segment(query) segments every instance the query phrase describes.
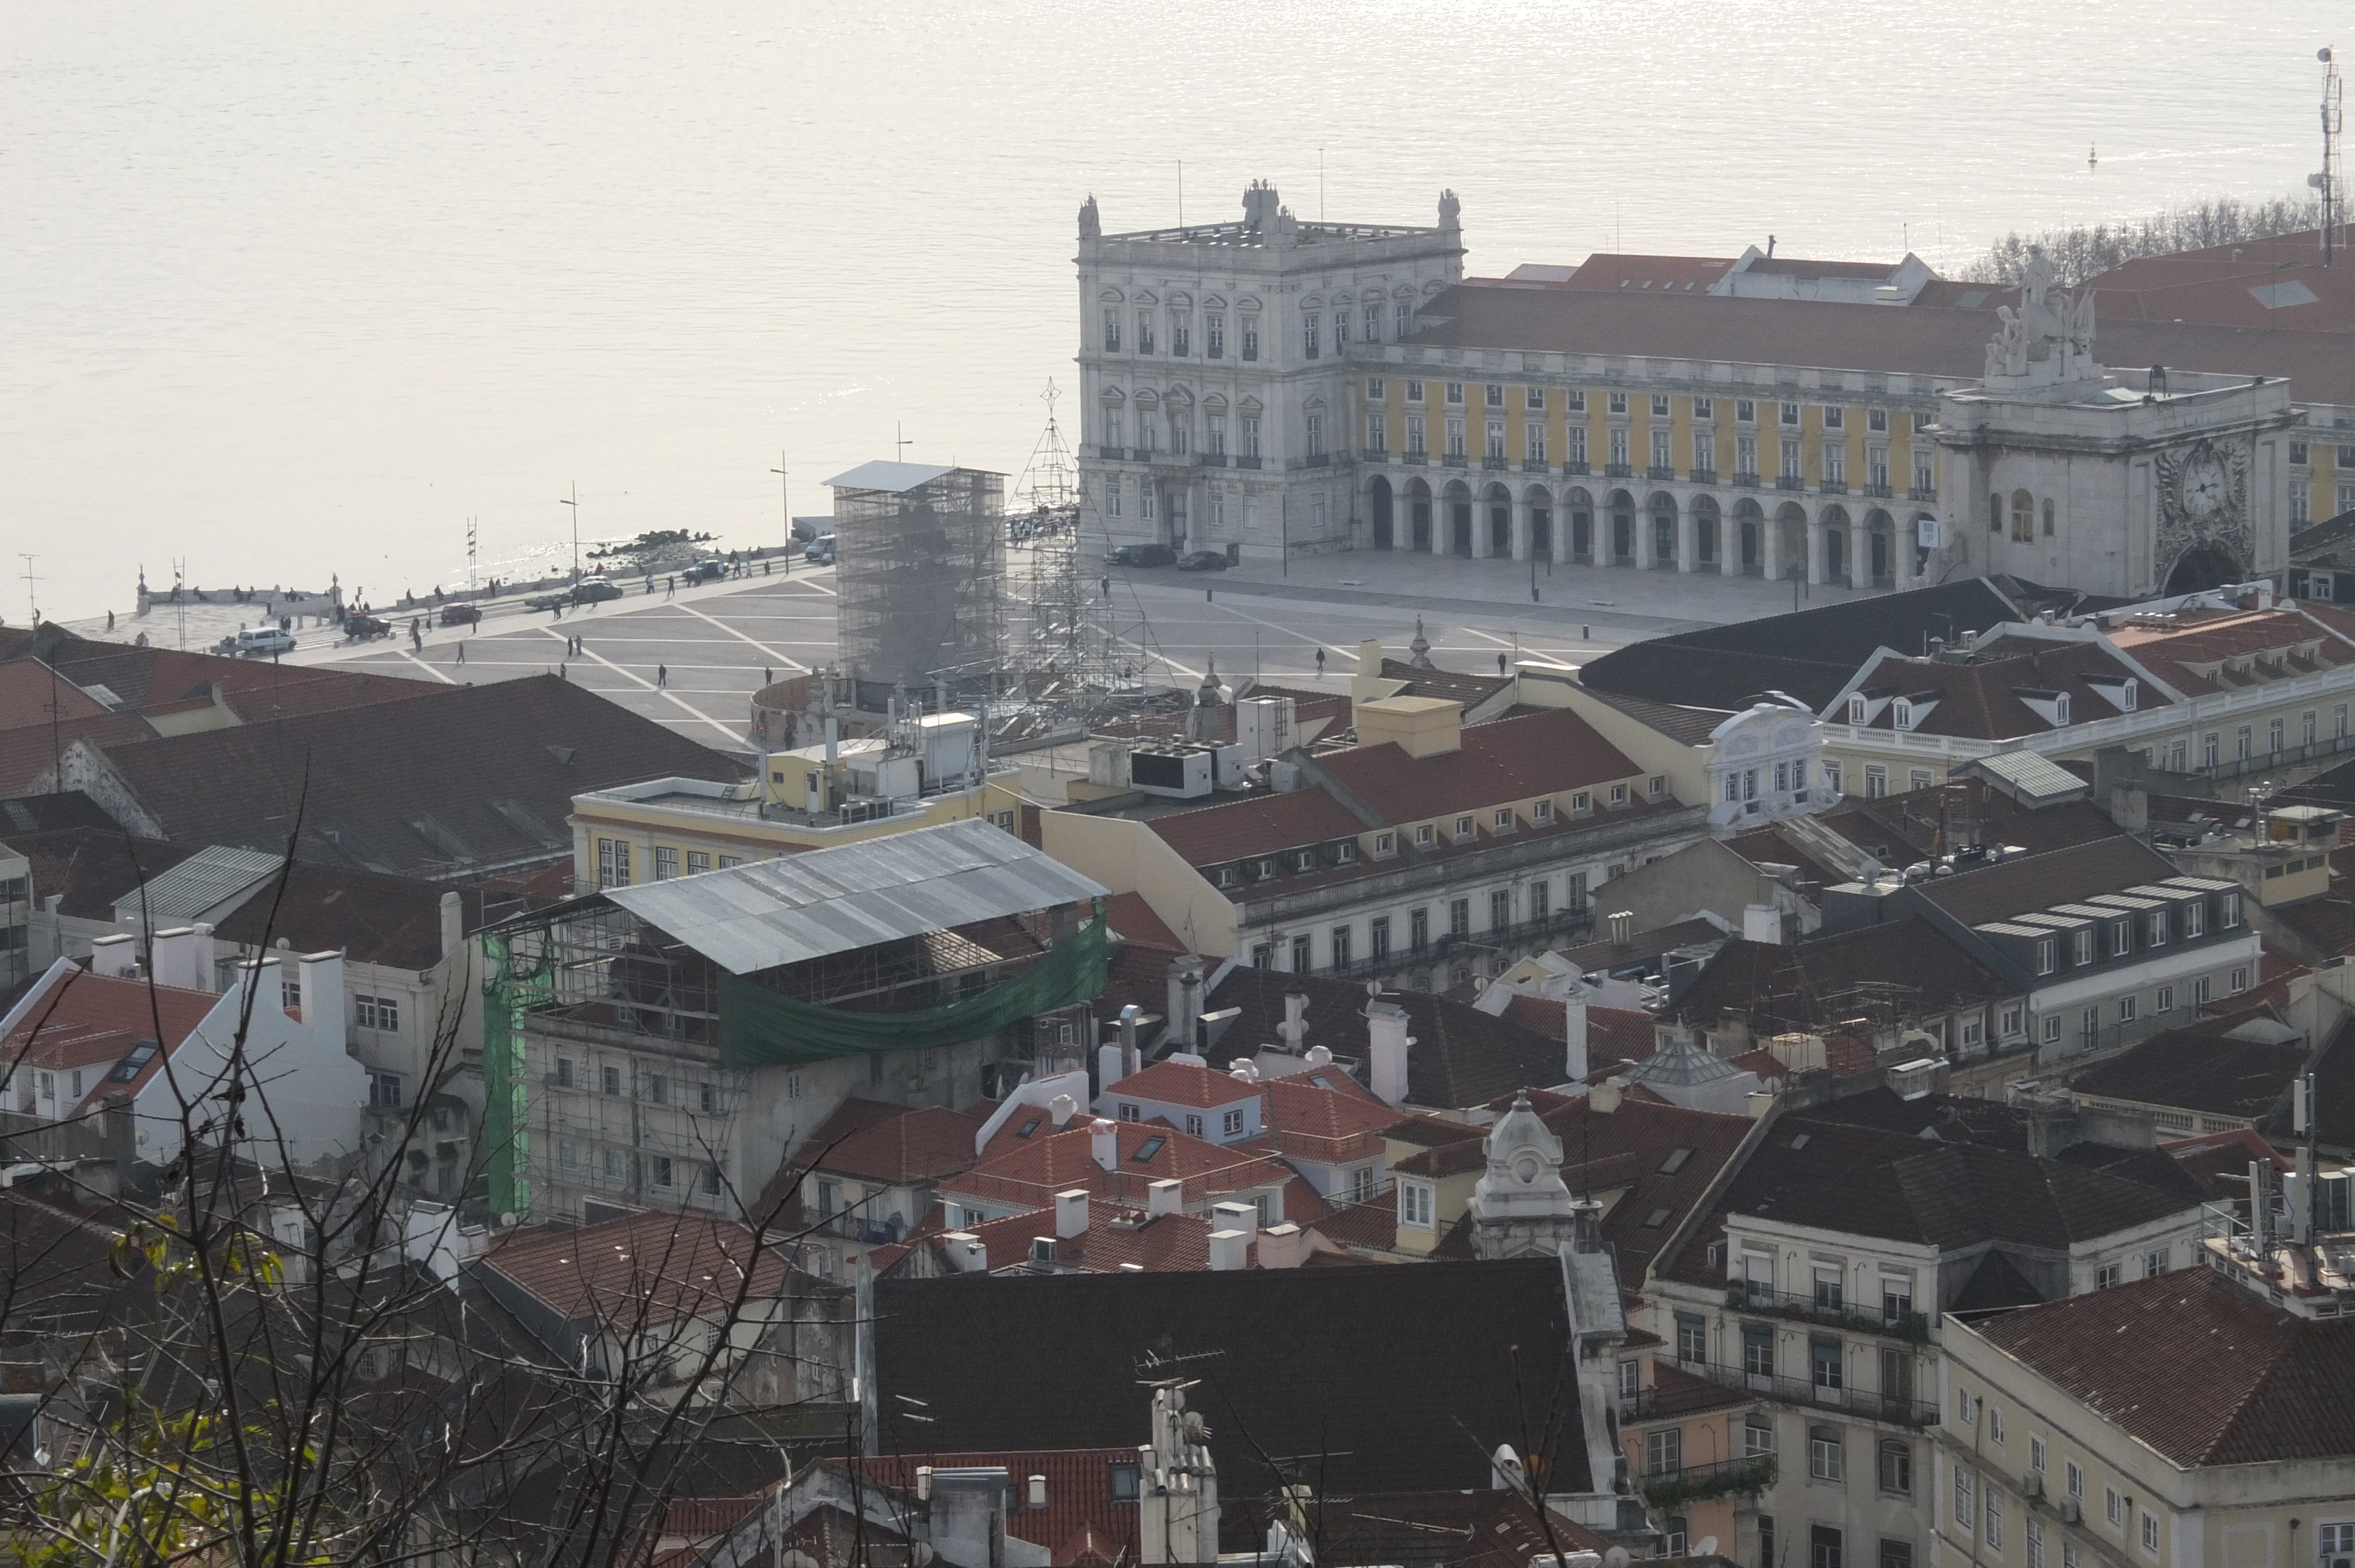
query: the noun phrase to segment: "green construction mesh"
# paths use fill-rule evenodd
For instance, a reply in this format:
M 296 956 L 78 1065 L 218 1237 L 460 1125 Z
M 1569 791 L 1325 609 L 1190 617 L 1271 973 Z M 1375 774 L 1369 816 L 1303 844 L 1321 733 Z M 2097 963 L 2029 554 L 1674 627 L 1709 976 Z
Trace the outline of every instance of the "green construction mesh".
M 545 953 L 532 969 L 516 973 L 506 940 L 487 932 L 482 938 L 485 960 L 483 1067 L 486 1090 L 485 1126 L 489 1207 L 495 1212 L 528 1216 L 531 1201 L 526 1068 L 521 1021 L 530 1007 L 551 997 L 551 965 Z
M 899 1012 L 860 1012 L 797 1001 L 723 972 L 719 984 L 719 1048 L 722 1064 L 737 1067 L 798 1065 L 862 1054 L 936 1048 L 978 1039 L 1030 1016 L 1092 1000 L 1106 984 L 1110 943 L 1108 925 L 1100 909 L 1093 919 L 1046 958 L 1015 977 L 959 1001 L 926 1010 Z

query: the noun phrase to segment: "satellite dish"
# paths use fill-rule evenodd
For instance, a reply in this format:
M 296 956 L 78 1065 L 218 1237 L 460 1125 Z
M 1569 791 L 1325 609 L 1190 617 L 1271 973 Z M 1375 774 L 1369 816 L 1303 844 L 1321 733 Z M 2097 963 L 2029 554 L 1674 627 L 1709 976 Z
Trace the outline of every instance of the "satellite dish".
M 1691 1554 L 1698 1557 L 1706 1557 L 1717 1555 L 1718 1551 L 1718 1542 L 1715 1536 L 1703 1537 L 1693 1549 Z
M 1476 976 L 1473 981 L 1473 985 L 1476 994 L 1485 991 L 1489 983 L 1487 978 Z
M 1369 997 L 1379 998 L 1382 991 L 1380 983 L 1378 980 L 1370 980 L 1366 982 L 1366 991 Z

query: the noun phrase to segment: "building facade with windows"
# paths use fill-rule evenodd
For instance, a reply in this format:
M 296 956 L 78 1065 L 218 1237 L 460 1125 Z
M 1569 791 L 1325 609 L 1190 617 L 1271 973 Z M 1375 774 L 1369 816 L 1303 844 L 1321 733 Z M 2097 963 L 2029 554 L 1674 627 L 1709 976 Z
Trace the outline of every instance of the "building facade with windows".
M 1306 222 L 1293 216 L 1272 186 L 1257 182 L 1244 195 L 1241 220 L 1105 235 L 1093 197 L 1081 208 L 1077 265 L 1081 308 L 1082 444 L 1079 454 L 1082 531 L 1091 537 L 1258 556 L 1349 547 L 1355 507 L 1352 356 L 1361 344 L 1391 344 L 1412 334 L 1423 302 L 1460 279 L 1463 248 L 1456 198 L 1442 194 L 1436 227 Z
M 2198 1245 L 2200 1208 L 2182 1195 L 2009 1150 L 1947 1144 L 1794 1114 L 1774 1118 L 1728 1188 L 1721 1208 L 1661 1261 L 1646 1294 L 1655 1350 L 1629 1358 L 1622 1372 L 1621 1416 L 1644 1491 L 1665 1498 L 1700 1490 L 1736 1501 L 1731 1555 L 1742 1564 L 1912 1568 L 1932 1558 L 1941 1313 L 2056 1299 L 2094 1290 L 2156 1256 L 2161 1268 L 2188 1266 Z
M 2318 1317 L 2230 1266 L 2191 1268 L 2090 1295 L 1972 1321 L 1949 1317 L 1940 1338 L 1945 1418 L 1938 1430 L 1934 1563 L 1943 1568 L 2221 1568 L 2262 1564 L 2296 1568 L 2347 1568 L 2355 1548 L 2355 1319 Z

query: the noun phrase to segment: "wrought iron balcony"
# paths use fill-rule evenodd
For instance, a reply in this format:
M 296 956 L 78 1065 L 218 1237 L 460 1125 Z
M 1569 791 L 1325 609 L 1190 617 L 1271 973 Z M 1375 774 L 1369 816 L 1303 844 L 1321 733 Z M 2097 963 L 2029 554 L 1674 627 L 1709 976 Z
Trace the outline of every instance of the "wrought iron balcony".
M 1717 473 L 1713 467 L 1696 467 L 1689 471 L 1689 482 L 1698 483 L 1714 483 L 1717 480 Z
M 1881 499 L 1892 498 L 1892 488 L 1886 482 L 1866 483 L 1862 488 L 1862 492 L 1866 496 Z
M 1775 485 L 1780 490 L 1796 492 L 1804 491 L 1806 487 L 1803 476 L 1793 474 L 1783 474 L 1776 477 Z
M 1550 464 L 1543 458 L 1530 458 L 1525 460 L 1522 464 L 1523 471 L 1541 474 L 1550 472 Z
M 1354 979 L 1392 973 L 1410 968 L 1439 962 L 1458 950 L 1488 950 L 1537 938 L 1586 931 L 1593 927 L 1593 904 L 1582 902 L 1502 927 L 1475 933 L 1442 935 L 1419 945 L 1394 946 L 1386 953 L 1369 956 L 1316 971 L 1333 979 Z
M 1509 460 L 1501 455 L 1489 455 L 1483 458 L 1482 464 L 1485 471 L 1500 471 L 1509 469 Z
M 1459 469 L 1468 468 L 1468 458 L 1464 452 L 1449 452 L 1443 459 L 1444 466 Z
M 1633 467 L 1625 463 L 1607 463 L 1604 471 L 1605 477 L 1623 479 L 1633 478 Z
M 1818 493 L 1828 494 L 1844 495 L 1849 493 L 1849 484 L 1843 480 L 1833 480 L 1828 479 L 1818 483 Z
M 1222 468 L 1229 466 L 1229 456 L 1223 452 L 1207 452 L 1198 455 L 1196 461 L 1199 466 Z
M 1105 461 L 1124 461 L 1126 456 L 1126 448 L 1118 445 L 1100 444 L 1098 450 L 1100 459 Z
M 1646 476 L 1648 480 L 1658 482 L 1673 481 L 1676 476 L 1672 466 L 1662 464 L 1653 464 L 1646 471 Z
M 1757 471 L 1738 471 L 1732 475 L 1732 483 L 1738 488 L 1756 488 L 1760 486 L 1761 477 Z
M 1565 461 L 1562 466 L 1562 474 L 1567 477 L 1579 477 L 1587 476 L 1590 472 L 1589 463 L 1582 461 Z
M 1257 455 L 1236 457 L 1235 467 L 1246 470 L 1260 470 L 1263 466 L 1263 458 Z
M 1681 1370 L 1725 1387 L 1782 1404 L 1813 1409 L 1838 1411 L 1861 1417 L 1916 1427 L 1937 1425 L 1941 1414 L 1939 1406 L 1904 1395 L 1849 1388 L 1826 1388 L 1806 1380 L 1748 1372 L 1740 1368 L 1715 1363 L 1679 1361 L 1674 1363 Z
M 1369 462 L 1387 462 L 1391 460 L 1386 449 L 1368 447 L 1361 450 L 1361 460 Z
M 1743 1283 L 1729 1288 L 1726 1298 L 1728 1307 L 1736 1310 L 1897 1338 L 1920 1345 L 1928 1342 L 1929 1317 L 1908 1308 L 1874 1310 L 1866 1304 L 1764 1289 Z
M 1329 466 L 1332 458 L 1329 453 L 1319 451 L 1309 453 L 1304 460 L 1304 466 L 1314 468 Z
M 1405 464 L 1414 466 L 1425 466 L 1428 462 L 1428 452 L 1422 450 L 1410 450 L 1402 456 L 1401 461 Z
M 1935 487 L 1917 487 L 1909 490 L 1909 499 L 1915 502 L 1925 503 L 1935 503 L 1937 499 L 1937 492 Z
M 1755 1496 L 1774 1487 L 1779 1473 L 1777 1455 L 1771 1452 L 1747 1455 L 1737 1458 L 1646 1472 L 1634 1481 L 1636 1491 L 1652 1509 L 1663 1512 L 1674 1512 L 1693 1502 L 1728 1496 Z

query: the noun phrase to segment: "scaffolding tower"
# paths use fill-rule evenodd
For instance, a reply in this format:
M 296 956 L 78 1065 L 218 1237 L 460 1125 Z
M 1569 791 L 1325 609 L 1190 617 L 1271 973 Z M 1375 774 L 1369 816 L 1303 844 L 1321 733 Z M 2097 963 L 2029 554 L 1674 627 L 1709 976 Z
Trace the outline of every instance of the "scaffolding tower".
M 827 482 L 835 489 L 839 659 L 849 672 L 868 679 L 922 686 L 949 672 L 999 666 L 1005 660 L 1006 542 L 1005 475 L 974 469 L 881 461 L 863 465 Z

